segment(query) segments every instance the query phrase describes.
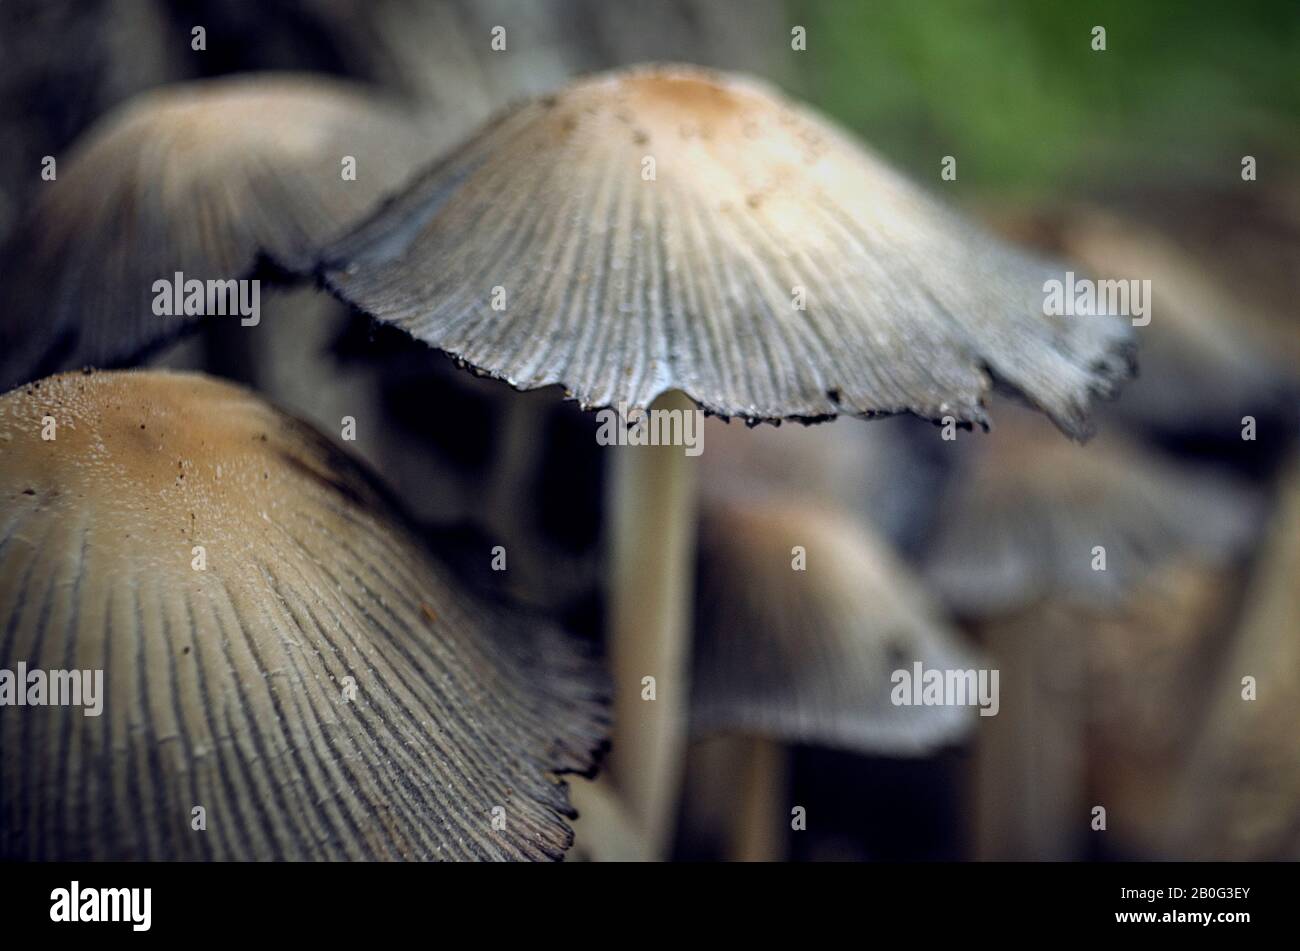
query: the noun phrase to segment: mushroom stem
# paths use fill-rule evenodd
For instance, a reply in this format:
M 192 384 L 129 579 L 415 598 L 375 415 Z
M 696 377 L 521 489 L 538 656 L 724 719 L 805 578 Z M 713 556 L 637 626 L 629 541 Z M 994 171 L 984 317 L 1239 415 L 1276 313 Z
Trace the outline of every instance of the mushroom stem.
M 742 769 L 738 808 L 734 810 L 729 846 L 729 860 L 742 862 L 779 862 L 785 858 L 783 801 L 786 794 L 788 771 L 788 753 L 783 745 L 768 738 L 753 736 L 736 740 L 742 747 Z
M 610 655 L 615 681 L 613 742 L 609 768 L 635 819 L 641 824 L 651 858 L 663 858 L 668 851 L 683 769 L 686 721 L 689 698 L 689 639 L 687 633 L 692 591 L 696 517 L 696 473 L 682 445 L 622 446 L 615 453 L 612 487 L 613 538 L 611 548 Z M 659 396 L 650 409 L 693 412 L 696 406 L 682 393 L 674 391 Z M 654 677 L 652 695 L 646 677 Z
M 609 781 L 607 775 L 602 774 L 592 780 L 580 776 L 567 777 L 571 803 L 579 815 L 572 823 L 575 835 L 574 844 L 567 858 L 597 862 L 643 862 L 648 858 L 639 824 L 629 814 L 623 799 Z
M 1023 614 L 987 625 L 982 642 L 1001 670 L 1001 707 L 999 715 L 981 721 L 974 789 L 977 857 L 982 860 L 1063 861 L 1075 856 L 1090 817 L 1085 800 L 1085 777 L 1081 751 L 1085 748 L 1082 686 L 1084 633 L 1076 628 L 1066 636 L 1044 638 L 1044 631 L 1061 630 L 1065 618 L 1046 624 L 1042 614 Z

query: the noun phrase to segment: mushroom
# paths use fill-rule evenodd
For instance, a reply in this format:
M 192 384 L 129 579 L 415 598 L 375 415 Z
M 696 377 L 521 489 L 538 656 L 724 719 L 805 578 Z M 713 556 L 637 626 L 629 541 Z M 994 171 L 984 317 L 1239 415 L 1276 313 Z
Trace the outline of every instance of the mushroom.
M 1019 228 L 1031 227 L 1038 241 L 1104 278 L 1150 281 L 1149 324 L 1138 328 L 1144 369 L 1115 408 L 1116 414 L 1166 440 L 1178 440 L 1204 451 L 1206 442 L 1221 444 L 1227 455 L 1242 457 L 1244 448 L 1259 452 L 1270 443 L 1261 441 L 1242 446 L 1243 417 L 1255 418 L 1260 431 L 1283 429 L 1300 392 L 1300 374 L 1296 370 L 1300 339 L 1285 312 L 1257 292 L 1267 274 L 1246 275 L 1221 269 L 1223 253 L 1217 248 L 1188 249 L 1173 222 L 1159 227 L 1128 214 L 1086 206 L 1072 206 L 1062 210 L 1041 212 Z M 1237 252 L 1237 257 L 1265 259 L 1278 253 L 1273 243 L 1286 244 L 1280 221 Z M 1225 214 L 1216 219 L 1221 224 L 1231 218 Z
M 868 528 L 839 512 L 808 500 L 768 499 L 710 500 L 701 514 L 691 713 L 693 733 L 735 732 L 881 755 L 918 757 L 959 739 L 971 727 L 971 710 L 963 707 L 893 705 L 890 674 L 919 662 L 927 669 L 963 669 L 975 666 L 974 653 L 966 648 L 912 574 Z
M 908 555 L 931 537 L 936 499 L 952 466 L 947 444 L 934 439 L 934 426 L 910 415 L 879 420 L 869 427 L 844 419 L 815 425 L 741 426 L 715 418 L 706 419 L 703 441 L 708 450 L 701 457 L 705 492 L 720 502 L 753 497 L 794 497 L 871 527 L 879 542 Z
M 1053 644 L 1072 637 L 1082 646 L 1086 695 L 1081 698 L 1084 719 L 1082 767 L 1090 800 L 1107 808 L 1106 836 L 1090 854 L 1105 858 L 1187 858 L 1187 851 L 1171 844 L 1171 827 L 1178 787 L 1199 733 L 1205 728 L 1205 695 L 1223 675 L 1223 656 L 1237 627 L 1246 572 L 1245 566 L 1214 566 L 1184 554 L 1154 568 L 1123 604 L 1100 615 L 1057 609 L 1039 614 Z
M 1061 859 L 1073 856 L 1087 832 L 1091 804 L 1117 810 L 1139 790 L 1158 803 L 1167 784 L 1156 775 L 1166 769 L 1192 719 L 1168 713 L 1195 692 L 1201 672 L 1214 653 L 1212 640 L 1231 609 L 1230 571 L 1255 542 L 1262 514 L 1261 499 L 1237 479 L 1176 464 L 1112 435 L 1085 451 L 1063 443 L 1025 413 L 1006 412 L 997 432 L 965 459 L 935 521 L 940 528 L 925 565 L 925 578 L 955 614 L 967 620 L 1001 670 L 1002 711 L 981 725 L 976 777 L 976 854 L 991 859 Z M 1107 819 L 1118 830 L 1136 825 L 1131 816 Z
M 651 858 L 639 824 L 629 814 L 625 803 L 608 779 L 607 774 L 603 773 L 593 779 L 577 777 L 570 783 L 570 797 L 577 814 L 574 823 L 574 843 L 565 860 L 601 862 L 643 862 Z
M 1052 438 L 1052 434 L 1028 414 L 1006 406 L 999 431 L 965 457 L 966 469 L 958 472 L 954 487 L 941 504 L 925 571 L 928 582 L 959 615 L 981 617 L 1013 613 L 1050 598 L 1100 611 L 1123 602 L 1145 575 L 1174 556 L 1191 555 L 1217 566 L 1239 555 L 1254 539 L 1262 513 L 1260 499 L 1239 480 L 1216 471 L 1179 466 L 1114 434 L 1085 449 Z M 1094 566 L 1098 556 L 1097 547 L 1104 549 L 1104 568 Z
M 0 320 L 0 385 L 8 386 L 60 368 L 125 363 L 196 324 L 196 316 L 176 312 L 174 293 L 155 311 L 164 283 L 207 282 L 251 279 L 265 256 L 284 266 L 301 265 L 323 244 L 353 224 L 406 176 L 413 156 L 425 154 L 431 142 L 413 130 L 402 113 L 351 84 L 316 77 L 270 74 L 176 84 L 138 97 L 103 117 L 57 167 L 57 178 L 47 183 L 18 237 L 6 284 L 12 296 Z
M 570 809 L 559 773 L 590 771 L 607 722 L 600 667 L 558 631 L 470 597 L 425 553 L 372 477 L 311 428 L 273 409 L 247 391 L 195 374 L 112 372 L 51 377 L 0 397 L 0 670 L 103 672 L 97 706 L 25 706 L 0 715 L 0 856 L 31 859 L 557 859 L 571 842 Z
M 1300 860 L 1300 737 L 1295 726 L 1300 714 L 1300 461 L 1293 457 L 1284 476 L 1279 507 L 1246 597 L 1244 616 L 1231 646 L 1217 658 L 1214 673 L 1201 696 L 1207 705 L 1201 730 L 1175 786 L 1166 848 L 1181 860 Z
M 991 372 L 1045 411 L 1070 435 L 1083 436 L 1091 398 L 1112 392 L 1129 371 L 1126 327 L 1120 320 L 1046 317 L 1041 286 L 1053 266 L 1011 250 L 936 203 L 827 121 L 754 80 L 680 66 L 653 66 L 597 75 L 509 112 L 443 159 L 324 255 L 324 279 L 344 299 L 520 389 L 563 384 L 583 406 L 645 408 L 666 391 L 681 390 L 711 413 L 753 421 L 912 412 L 930 418 L 982 423 Z M 496 285 L 506 290 L 505 307 L 491 306 Z
M 1300 274 L 1293 264 L 1300 254 L 1300 179 L 1291 168 L 1246 186 L 1216 177 L 1191 183 L 1171 181 L 1164 187 L 1153 187 L 1150 181 L 1137 186 L 1124 203 L 1130 215 L 1167 238 L 1218 285 L 1230 291 L 1238 305 L 1221 313 L 1243 335 L 1268 351 L 1260 356 L 1271 363 L 1284 353 L 1293 369 L 1300 360 L 1300 338 L 1294 318 L 1294 299 L 1300 288 Z
M 509 111 L 440 161 L 321 258 L 323 282 L 343 299 L 489 375 L 524 389 L 559 383 L 582 407 L 689 412 L 693 407 L 752 422 L 908 413 L 970 425 L 987 421 L 982 403 L 995 377 L 1047 413 L 1067 434 L 1082 437 L 1093 397 L 1112 394 L 1131 368 L 1127 326 L 1117 319 L 1047 317 L 1042 289 L 1051 265 L 1013 251 L 946 210 L 827 120 L 756 81 L 685 66 L 655 65 L 596 75 Z M 694 517 L 694 469 L 679 446 L 623 447 L 614 457 L 610 627 L 616 686 L 613 770 L 657 851 L 662 851 L 678 777 L 687 692 L 685 639 Z M 653 702 L 643 700 L 650 676 L 659 686 Z
M 744 860 L 775 859 L 781 855 L 781 832 L 789 821 L 789 805 L 785 802 L 786 746 L 809 745 L 891 757 L 925 756 L 960 740 L 974 724 L 973 707 L 894 705 L 895 671 L 973 669 L 979 666 L 910 573 L 874 535 L 850 515 L 814 501 L 772 496 L 726 501 L 710 499 L 701 516 L 691 707 L 692 734 L 699 738 L 722 736 L 738 738 L 740 776 L 726 770 L 733 857 Z

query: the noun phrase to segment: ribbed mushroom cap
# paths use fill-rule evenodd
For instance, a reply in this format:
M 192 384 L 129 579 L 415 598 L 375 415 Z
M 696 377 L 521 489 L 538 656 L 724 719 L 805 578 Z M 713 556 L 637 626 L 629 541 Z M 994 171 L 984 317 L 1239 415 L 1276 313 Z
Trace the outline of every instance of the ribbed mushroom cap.
M 692 726 L 695 733 L 733 732 L 880 755 L 922 755 L 961 738 L 974 723 L 971 707 L 893 705 L 891 675 L 920 661 L 926 669 L 969 669 L 975 666 L 973 653 L 964 647 L 905 568 L 864 527 L 830 509 L 773 498 L 730 504 L 714 501 L 702 508 L 692 694 Z M 793 569 L 794 545 L 806 551 L 806 571 Z
M 102 715 L 87 718 L 78 707 L 8 707 L 1 713 L 0 856 L 41 859 L 554 859 L 571 840 L 566 791 L 550 774 L 591 769 L 606 719 L 599 668 L 554 631 L 465 597 L 407 533 L 368 477 L 317 433 L 243 391 L 201 376 L 153 373 L 105 373 L 53 377 L 0 398 L 0 669 L 103 669 Z M 207 832 L 191 831 L 191 809 L 206 809 Z M 56 420 L 55 440 L 41 439 L 45 416 Z
M 324 279 L 340 296 L 364 310 L 520 388 L 562 383 L 583 406 L 647 406 L 661 392 L 679 388 L 713 413 L 756 420 L 906 412 L 983 423 L 982 401 L 993 376 L 1011 385 L 1073 436 L 1084 433 L 1091 398 L 1111 393 L 1128 371 L 1127 326 L 1117 319 L 1045 317 L 1043 283 L 1061 270 L 1011 250 L 946 210 L 825 119 L 752 80 L 680 66 L 652 66 L 594 76 L 508 113 L 436 166 L 325 255 Z
M 1215 566 L 1239 556 L 1255 538 L 1262 513 L 1261 499 L 1240 481 L 1212 472 L 1178 466 L 1112 434 L 1085 449 L 1059 440 L 1027 414 L 1004 410 L 998 430 L 978 445 L 935 519 L 939 529 L 923 572 L 932 589 L 959 614 L 981 616 L 1016 610 L 1046 597 L 1100 609 L 1117 605 L 1154 569 L 1177 555 Z M 1105 548 L 1105 570 L 1094 570 L 1094 547 Z
M 429 143 L 409 128 L 403 116 L 358 88 L 335 81 L 276 73 L 173 85 L 132 100 L 103 118 L 58 165 L 18 238 L 7 284 L 13 296 L 0 319 L 0 383 L 9 386 L 59 368 L 121 363 L 196 322 L 193 316 L 157 316 L 153 311 L 154 283 L 182 272 L 186 280 L 235 280 L 249 277 L 263 253 L 286 267 L 302 263 L 369 211 L 405 178 L 417 156 L 428 155 Z M 345 155 L 356 159 L 355 181 L 343 178 Z

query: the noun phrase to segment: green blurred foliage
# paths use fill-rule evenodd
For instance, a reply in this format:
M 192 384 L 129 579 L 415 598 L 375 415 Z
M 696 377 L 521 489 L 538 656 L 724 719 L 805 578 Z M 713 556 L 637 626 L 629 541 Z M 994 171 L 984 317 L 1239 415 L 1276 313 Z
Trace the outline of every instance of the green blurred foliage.
M 788 0 L 789 23 L 807 26 L 807 51 L 790 53 L 795 91 L 840 120 L 918 177 L 937 176 L 942 155 L 957 156 L 960 188 L 1037 191 L 1177 177 L 1210 180 L 1239 175 L 1241 155 L 1257 154 L 1264 175 L 1268 156 L 1286 162 L 1292 176 L 1300 149 L 1300 0 L 1076 0 Z M 1092 50 L 1092 28 L 1106 27 L 1106 51 Z

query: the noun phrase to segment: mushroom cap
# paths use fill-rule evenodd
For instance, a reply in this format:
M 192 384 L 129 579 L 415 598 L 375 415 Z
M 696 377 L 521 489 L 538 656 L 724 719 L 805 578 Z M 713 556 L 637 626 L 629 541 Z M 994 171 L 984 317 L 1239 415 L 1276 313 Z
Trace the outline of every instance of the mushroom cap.
M 679 388 L 712 413 L 761 421 L 901 413 L 984 424 L 983 399 L 995 377 L 1016 389 L 1072 436 L 1083 436 L 1092 397 L 1111 394 L 1131 369 L 1128 325 L 1117 318 L 1045 316 L 1043 282 L 1064 270 L 1011 249 L 945 209 L 824 118 L 751 79 L 666 64 L 596 75 L 508 112 L 437 164 L 323 256 L 323 279 L 342 299 L 521 389 L 562 383 L 584 407 L 647 407 L 659 393 Z M 495 287 L 505 289 L 505 309 L 492 308 Z
M 18 238 L 7 284 L 14 294 L 0 319 L 0 385 L 9 386 L 61 368 L 120 364 L 195 324 L 196 316 L 156 316 L 154 283 L 181 272 L 188 281 L 248 279 L 264 254 L 284 267 L 303 266 L 324 244 L 358 222 L 384 195 L 398 186 L 430 145 L 399 113 L 360 88 L 343 82 L 289 74 L 268 74 L 176 84 L 137 97 L 102 118 L 57 165 L 57 179 L 46 183 Z M 344 156 L 356 158 L 356 180 L 343 179 Z
M 892 673 L 921 661 L 925 669 L 967 669 L 975 667 L 974 652 L 965 647 L 903 565 L 864 527 L 834 510 L 805 501 L 751 496 L 741 504 L 710 500 L 701 511 L 696 623 L 692 677 L 692 730 L 697 734 L 728 732 L 758 735 L 784 742 L 839 748 L 865 754 L 900 756 L 926 755 L 957 741 L 974 725 L 971 708 L 952 706 L 896 706 L 891 702 Z M 806 549 L 806 570 L 793 570 L 793 546 Z
M 551 774 L 590 771 L 607 722 L 599 666 L 557 631 L 482 603 L 458 590 L 401 523 L 372 479 L 317 432 L 273 409 L 246 391 L 198 375 L 122 372 L 60 375 L 0 397 L 0 668 L 103 670 L 102 714 L 94 718 L 68 706 L 8 708 L 0 716 L 0 856 L 40 859 L 555 859 L 572 841 L 566 790 Z M 194 806 L 206 808 L 207 832 L 189 828 Z M 46 416 L 55 419 L 54 440 L 41 438 Z
M 1142 354 L 1143 373 L 1129 385 L 1114 411 L 1123 417 L 1162 432 L 1221 433 L 1238 444 L 1242 415 L 1281 421 L 1289 419 L 1300 391 L 1300 324 L 1276 316 L 1244 275 L 1221 270 L 1214 250 L 1203 248 L 1193 252 L 1182 245 L 1180 233 L 1146 224 L 1134 216 L 1075 205 L 1042 225 L 1056 230 L 1054 240 L 1063 254 L 1103 278 L 1142 279 L 1151 281 L 1150 323 L 1135 330 Z M 1252 248 L 1263 258 L 1271 249 L 1269 239 L 1256 237 Z M 1238 258 L 1252 256 L 1238 249 Z
M 1175 558 L 1187 558 L 1219 566 L 1241 555 L 1256 537 L 1263 512 L 1261 497 L 1240 480 L 1212 471 L 1177 465 L 1111 433 L 1086 449 L 1050 437 L 1049 431 L 1026 413 L 1008 409 L 996 432 L 973 450 L 940 507 L 924 573 L 928 584 L 958 615 L 985 616 L 1014 611 L 1048 598 L 1103 611 L 1119 606 L 1154 569 Z M 1106 570 L 1093 570 L 1095 546 L 1105 548 Z
M 1205 181 L 1171 181 L 1164 187 L 1151 187 L 1151 182 L 1134 182 L 1131 191 L 1117 197 L 1133 222 L 1140 222 L 1167 239 L 1213 283 L 1228 290 L 1237 305 L 1221 313 L 1239 335 L 1265 349 L 1283 369 L 1300 367 L 1300 327 L 1295 319 L 1295 300 L 1300 291 L 1300 271 L 1294 264 L 1300 257 L 1300 176 L 1292 169 L 1279 169 L 1246 189 L 1228 179 L 1215 185 Z

